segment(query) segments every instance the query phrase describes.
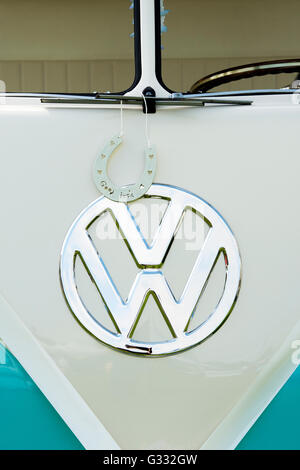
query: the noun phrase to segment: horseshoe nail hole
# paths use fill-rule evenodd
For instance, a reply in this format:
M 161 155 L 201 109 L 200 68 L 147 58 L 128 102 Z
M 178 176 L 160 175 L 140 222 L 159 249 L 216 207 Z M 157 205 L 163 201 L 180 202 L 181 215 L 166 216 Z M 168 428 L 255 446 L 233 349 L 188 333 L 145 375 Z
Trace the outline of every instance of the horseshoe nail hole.
M 102 172 L 102 170 L 97 170 L 100 175 Z
M 152 170 L 148 170 L 148 174 L 152 174 Z
M 154 154 L 149 154 L 149 158 L 152 159 L 154 156 Z
M 103 159 L 107 156 L 105 154 L 101 154 L 101 158 Z

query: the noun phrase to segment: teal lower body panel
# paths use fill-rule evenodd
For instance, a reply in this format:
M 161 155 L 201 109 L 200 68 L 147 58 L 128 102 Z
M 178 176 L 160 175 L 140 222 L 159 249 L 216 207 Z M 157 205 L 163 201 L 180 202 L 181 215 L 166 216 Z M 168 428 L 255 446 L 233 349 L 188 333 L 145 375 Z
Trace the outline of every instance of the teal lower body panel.
M 300 416 L 300 368 L 299 366 L 289 379 L 245 436 L 238 446 L 236 450 L 300 450 L 300 434 L 299 430 Z
M 0 435 L 0 450 L 83 450 L 84 448 L 17 360 L 4 346 L 0 344 L 0 414 L 1 418 Z M 300 366 L 294 373 L 262 414 L 237 447 L 237 450 L 267 450 L 277 449 L 300 450 L 300 435 L 299 431 L 300 415 Z
M 43 394 L 35 384 L 16 359 L 4 346 L 0 344 L 0 414 L 1 418 L 0 435 L 0 450 L 82 450 L 83 447 Z

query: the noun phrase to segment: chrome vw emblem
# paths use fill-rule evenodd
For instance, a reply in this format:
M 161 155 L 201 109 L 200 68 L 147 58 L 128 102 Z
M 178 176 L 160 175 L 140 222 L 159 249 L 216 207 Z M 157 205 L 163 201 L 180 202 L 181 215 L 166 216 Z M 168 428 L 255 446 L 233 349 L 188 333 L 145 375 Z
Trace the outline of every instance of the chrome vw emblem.
M 230 313 L 237 297 L 240 284 L 241 264 L 239 252 L 236 240 L 228 225 L 215 209 L 196 195 L 172 186 L 153 184 L 148 191 L 146 197 L 163 198 L 169 200 L 169 204 L 151 245 L 147 244 L 132 215 L 129 205 L 102 197 L 93 202 L 80 214 L 71 227 L 65 239 L 62 250 L 60 268 L 60 275 L 65 297 L 72 311 L 82 325 L 97 338 L 108 345 L 124 351 L 155 356 L 178 352 L 197 345 L 218 329 Z M 184 213 L 188 207 L 202 216 L 209 223 L 209 229 L 181 297 L 177 300 L 172 292 L 167 280 L 161 270 Z M 106 211 L 112 213 L 134 258 L 141 269 L 137 275 L 126 300 L 122 298 L 101 256 L 101 249 L 97 249 L 87 231 L 89 226 Z M 154 293 L 163 312 L 173 331 L 173 339 L 156 342 L 143 342 L 134 340 L 131 336 L 139 317 L 141 311 L 149 293 Z M 220 252 L 224 254 L 226 274 L 222 296 L 214 309 L 205 320 L 191 331 L 187 331 L 187 326 L 205 288 Z M 100 293 L 99 301 L 103 301 L 109 314 L 117 326 L 117 332 L 113 332 L 103 326 L 86 307 L 78 291 L 75 276 L 75 258 L 79 253 L 90 276 Z M 120 266 L 119 270 L 126 269 L 126 266 Z

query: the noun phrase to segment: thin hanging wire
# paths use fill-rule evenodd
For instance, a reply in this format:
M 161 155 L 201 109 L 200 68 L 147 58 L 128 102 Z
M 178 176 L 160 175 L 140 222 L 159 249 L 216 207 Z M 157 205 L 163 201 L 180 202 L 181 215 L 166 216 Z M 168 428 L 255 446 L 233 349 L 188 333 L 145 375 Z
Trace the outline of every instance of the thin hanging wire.
M 120 104 L 120 130 L 119 137 L 123 137 L 124 133 L 124 129 L 123 112 L 123 102 L 121 99 Z
M 145 135 L 148 148 L 152 147 L 151 146 L 150 138 L 149 137 L 148 120 L 148 115 L 147 102 L 145 97 L 143 93 L 142 96 L 144 101 L 146 114 L 145 112 Z
M 142 94 L 143 99 L 144 101 L 146 114 L 145 112 L 145 137 L 147 144 L 148 148 L 152 147 L 151 146 L 151 144 L 149 134 L 148 117 L 148 113 L 147 102 L 144 95 Z M 124 133 L 124 127 L 123 108 L 123 102 L 121 99 L 120 104 L 120 130 L 119 137 L 123 137 Z

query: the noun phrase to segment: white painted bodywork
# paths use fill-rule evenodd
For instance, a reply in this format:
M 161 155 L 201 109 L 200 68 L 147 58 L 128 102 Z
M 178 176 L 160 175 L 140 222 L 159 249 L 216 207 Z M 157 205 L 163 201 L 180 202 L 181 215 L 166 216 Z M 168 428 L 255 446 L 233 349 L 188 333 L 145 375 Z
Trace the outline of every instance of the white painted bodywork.
M 202 344 L 180 354 L 161 358 L 136 357 L 110 349 L 86 332 L 74 318 L 65 301 L 59 281 L 59 259 L 64 238 L 73 221 L 84 208 L 99 196 L 92 179 L 92 167 L 95 159 L 109 138 L 120 131 L 120 111 L 119 106 L 42 104 L 39 98 L 4 98 L 0 105 L 1 177 L 0 193 L 1 209 L 0 253 L 0 335 L 86 448 L 163 449 L 234 448 L 295 368 L 291 361 L 291 343 L 300 337 L 298 284 L 300 276 L 298 256 L 299 218 L 299 185 L 298 130 L 300 122 L 300 109 L 296 95 L 275 95 L 246 97 L 254 101 L 253 106 L 158 107 L 156 114 L 148 116 L 149 137 L 157 149 L 157 169 L 155 182 L 177 186 L 199 195 L 219 211 L 233 230 L 241 252 L 243 275 L 240 295 L 233 311 L 222 327 Z M 147 140 L 145 116 L 138 106 L 124 106 L 124 145 L 111 161 L 110 172 L 117 185 L 137 180 L 142 168 L 142 154 Z M 141 21 L 142 77 L 132 95 L 140 94 L 145 87 L 151 85 L 159 96 L 169 95 L 156 80 L 153 48 L 153 13 L 148 0 L 141 0 Z M 117 258 L 113 247 L 109 247 L 108 254 L 118 275 L 118 287 L 126 292 L 134 278 L 127 258 Z M 181 272 L 187 265 L 187 252 L 179 251 L 173 259 L 171 272 L 178 289 L 183 288 Z
M 207 106 L 203 108 L 159 107 L 156 114 L 148 116 L 151 141 L 156 144 L 158 161 L 155 181 L 180 187 L 195 193 L 213 205 L 230 225 L 239 244 L 243 268 L 242 286 L 236 306 L 225 324 L 203 344 L 181 354 L 156 359 L 135 357 L 112 350 L 88 334 L 75 320 L 68 308 L 62 293 L 58 273 L 60 252 L 66 232 L 79 212 L 100 195 L 92 182 L 91 170 L 94 160 L 109 137 L 119 131 L 120 109 L 94 105 L 71 105 L 41 104 L 38 98 L 8 98 L 0 108 L 1 172 L 0 292 L 3 299 L 1 306 L 1 336 L 85 446 L 89 448 L 184 448 L 231 448 L 239 441 L 295 367 L 290 360 L 292 340 L 299 339 L 299 264 L 298 260 L 299 212 L 299 185 L 298 130 L 300 122 L 300 107 L 292 95 L 272 96 L 255 97 L 253 106 Z M 124 109 L 124 146 L 112 161 L 111 173 L 117 183 L 134 180 L 140 172 L 145 141 L 145 116 L 138 107 Z M 118 282 L 126 287 L 128 271 L 123 264 Z M 178 254 L 173 272 L 184 264 L 185 252 Z
M 149 1 L 142 1 L 140 5 L 141 11 L 140 10 L 141 30 L 141 77 L 134 89 L 128 92 L 128 96 L 137 96 L 141 95 L 146 87 L 151 86 L 154 90 L 157 96 L 164 97 L 168 96 L 169 92 L 164 88 L 161 85 L 158 81 L 155 72 L 155 50 L 154 46 L 155 28 L 155 24 L 153 2 Z

